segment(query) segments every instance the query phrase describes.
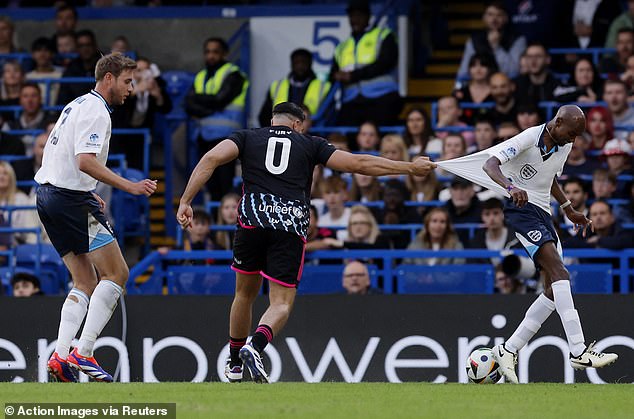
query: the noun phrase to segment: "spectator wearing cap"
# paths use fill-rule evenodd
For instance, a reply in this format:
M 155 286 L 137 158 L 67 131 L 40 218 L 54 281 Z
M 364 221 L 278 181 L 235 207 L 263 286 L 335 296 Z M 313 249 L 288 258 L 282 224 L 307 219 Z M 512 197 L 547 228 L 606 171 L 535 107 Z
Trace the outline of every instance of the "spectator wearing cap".
M 453 224 L 474 223 L 480 223 L 482 210 L 481 202 L 476 195 L 474 184 L 470 181 L 464 178 L 456 176 L 452 179 L 450 187 L 450 198 L 445 205 L 447 211 Z M 463 243 L 469 243 L 469 232 L 465 229 L 458 229 L 458 236 Z
M 629 143 L 623 139 L 614 138 L 606 143 L 601 153 L 601 157 L 605 159 L 609 172 L 617 176 L 624 174 L 631 174 L 631 148 Z
M 342 84 L 342 106 L 337 119 L 337 125 L 356 126 L 369 119 L 381 126 L 396 124 L 402 106 L 395 72 L 398 61 L 398 49 L 395 37 L 390 29 L 376 25 L 371 27 L 369 25 L 371 14 L 369 0 L 351 0 L 346 9 L 352 31 L 351 36 L 339 43 L 336 48 L 329 78 L 331 82 L 338 82 Z
M 23 298 L 35 296 L 39 296 L 44 295 L 40 288 L 40 282 L 38 278 L 34 275 L 29 273 L 23 272 L 15 273 L 11 279 L 11 284 L 13 292 L 13 296 L 17 298 Z
M 299 105 L 306 104 L 311 116 L 316 114 L 330 89 L 330 83 L 320 80 L 312 69 L 313 60 L 312 53 L 305 49 L 297 49 L 292 52 L 290 57 L 291 71 L 286 78 L 274 81 L 270 86 L 265 100 L 259 114 L 259 122 L 262 127 L 269 126 L 272 115 L 272 110 L 274 106 L 280 103 L 289 101 Z
M 33 42 L 31 48 L 31 55 L 36 67 L 31 71 L 27 72 L 25 77 L 27 80 L 42 79 L 58 79 L 62 77 L 63 72 L 62 68 L 53 65 L 53 61 L 55 52 L 55 46 L 50 39 L 44 37 L 40 37 Z M 42 103 L 47 104 L 56 104 L 60 87 L 58 83 L 54 83 L 50 84 L 50 89 L 47 97 L 47 87 L 46 83 L 39 83 L 42 99 Z

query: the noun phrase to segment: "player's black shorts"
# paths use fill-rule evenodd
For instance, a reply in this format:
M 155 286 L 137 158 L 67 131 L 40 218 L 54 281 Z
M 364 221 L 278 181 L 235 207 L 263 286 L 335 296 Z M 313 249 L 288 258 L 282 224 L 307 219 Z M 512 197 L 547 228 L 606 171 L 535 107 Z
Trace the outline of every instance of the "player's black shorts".
M 559 254 L 563 259 L 562 252 L 561 242 L 557 234 L 550 214 L 546 212 L 541 208 L 531 203 L 527 203 L 524 207 L 518 208 L 509 198 L 505 204 L 504 212 L 506 224 L 512 227 L 516 232 L 516 236 L 532 259 L 533 259 L 540 247 L 547 242 L 552 241 L 555 245 Z
M 91 192 L 77 191 L 60 188 L 49 184 L 39 185 L 36 194 L 36 202 L 38 214 L 47 233 L 53 245 L 62 257 L 68 253 L 83 254 L 104 246 L 114 241 L 114 233 L 106 217 L 100 208 L 98 202 Z
M 296 288 L 300 280 L 303 267 L 305 242 L 299 235 L 280 230 L 259 228 L 246 228 L 238 226 L 234 241 L 232 270 L 247 274 L 260 274 L 265 278 L 286 287 Z

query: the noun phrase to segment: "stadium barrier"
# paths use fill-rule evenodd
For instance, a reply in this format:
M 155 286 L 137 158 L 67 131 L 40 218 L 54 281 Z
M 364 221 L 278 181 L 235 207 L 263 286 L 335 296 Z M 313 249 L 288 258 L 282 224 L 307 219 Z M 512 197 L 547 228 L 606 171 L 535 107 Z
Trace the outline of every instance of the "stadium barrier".
M 406 281 L 411 272 L 416 271 L 420 273 L 415 279 L 432 283 L 446 281 L 451 283 L 444 289 L 458 293 L 492 293 L 493 289 L 486 284 L 475 290 L 467 277 L 443 276 L 439 273 L 445 270 L 462 275 L 466 272 L 479 272 L 479 275 L 473 277 L 473 281 L 489 281 L 491 277 L 488 264 L 476 268 L 450 264 L 450 268 L 418 265 L 413 269 L 401 264 L 401 259 L 454 258 L 471 260 L 476 259 L 502 258 L 510 253 L 525 256 L 525 252 L 520 249 L 505 251 L 496 251 L 469 249 L 462 250 L 321 250 L 306 254 L 305 269 L 315 263 L 341 265 L 342 261 L 355 259 L 369 261 L 376 266 L 375 275 L 384 279 L 382 291 L 386 294 L 394 294 L 398 289 L 399 283 Z M 174 250 L 166 253 L 152 252 L 139 263 L 131 268 L 127 288 L 129 294 L 161 294 L 170 277 L 174 280 L 174 272 L 181 274 L 185 272 L 211 276 L 200 279 L 211 281 L 212 293 L 214 286 L 223 287 L 219 294 L 225 293 L 233 285 L 234 277 L 229 268 L 233 254 L 229 251 L 190 251 Z M 575 261 L 568 266 L 573 282 L 578 279 L 580 292 L 611 292 L 614 283 L 621 294 L 628 294 L 631 290 L 631 260 L 634 256 L 634 249 L 615 251 L 600 249 L 566 249 L 563 256 Z M 151 270 L 151 277 L 144 282 L 137 284 L 137 278 Z M 602 265 L 599 276 L 594 270 L 582 266 Z M 422 293 L 433 293 L 437 291 L 420 289 Z M 606 263 L 614 267 L 610 270 L 605 270 Z
M 526 309 L 535 299 L 534 295 L 415 296 L 411 295 L 323 296 L 298 296 L 289 322 L 265 350 L 265 364 L 272 381 L 309 382 L 466 382 L 466 358 L 475 347 L 491 347 L 510 335 L 522 319 Z M 156 382 L 161 381 L 224 381 L 224 369 L 228 353 L 227 330 L 232 298 L 227 296 L 175 296 L 170 298 L 146 296 L 125 296 L 125 315 L 120 304 L 95 346 L 95 355 L 102 367 L 118 376 L 118 381 Z M 574 372 L 568 361 L 568 347 L 559 318 L 555 312 L 519 356 L 518 374 L 521 382 L 607 382 L 634 383 L 634 332 L 628 319 L 634 318 L 634 295 L 579 295 L 574 298 L 582 320 L 587 342 L 597 339 L 596 349 L 619 353 L 619 361 L 610 367 Z M 4 319 L 0 331 L 0 381 L 47 381 L 46 363 L 54 349 L 62 297 L 18 299 L 0 296 L 0 319 Z M 267 298 L 258 298 L 254 306 L 255 315 L 262 313 L 268 303 Z

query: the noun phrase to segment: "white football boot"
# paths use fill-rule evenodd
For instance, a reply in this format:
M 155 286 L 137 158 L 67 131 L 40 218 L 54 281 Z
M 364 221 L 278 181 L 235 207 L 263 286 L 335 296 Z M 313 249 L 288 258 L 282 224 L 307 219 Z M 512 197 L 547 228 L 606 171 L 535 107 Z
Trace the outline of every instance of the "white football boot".
M 618 355 L 613 353 L 604 353 L 593 350 L 596 342 L 594 341 L 586 348 L 582 354 L 575 358 L 571 353 L 570 356 L 570 363 L 574 369 L 581 370 L 588 368 L 599 368 L 613 363 L 618 359 Z
M 506 378 L 506 382 L 514 384 L 519 384 L 518 378 L 515 371 L 515 366 L 517 363 L 517 355 L 509 351 L 505 348 L 503 344 L 499 344 L 492 348 L 493 354 L 495 359 L 499 365 L 499 370 L 502 375 Z

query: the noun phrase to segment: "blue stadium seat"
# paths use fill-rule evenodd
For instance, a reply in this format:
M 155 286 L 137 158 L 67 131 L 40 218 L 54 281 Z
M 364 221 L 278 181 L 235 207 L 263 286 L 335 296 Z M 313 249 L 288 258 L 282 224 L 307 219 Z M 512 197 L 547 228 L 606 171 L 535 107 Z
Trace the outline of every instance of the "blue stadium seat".
M 298 295 L 315 294 L 340 294 L 346 292 L 342 286 L 342 275 L 345 265 L 305 265 L 301 279 L 297 291 Z M 374 265 L 368 265 L 368 269 L 370 274 L 371 288 L 377 288 L 378 278 L 378 268 Z
M 149 225 L 148 221 L 149 213 L 149 203 L 148 198 L 142 195 L 137 196 L 127 193 L 115 188 L 112 193 L 111 211 L 115 220 L 115 230 L 122 233 L 126 236 L 140 236 L 149 238 Z M 137 182 L 147 177 L 139 170 L 127 168 L 123 171 L 116 167 L 113 171 L 133 182 Z M 121 226 L 116 224 L 122 223 Z
M 62 293 L 66 293 L 69 279 L 68 271 L 62 259 L 52 245 L 48 244 L 40 244 L 41 248 L 40 268 L 40 272 L 38 276 L 41 286 L 41 290 L 46 294 L 56 295 Z M 35 271 L 38 252 L 38 244 L 26 244 L 15 247 L 16 266 L 30 270 Z
M 589 264 L 585 265 L 568 265 L 567 268 L 570 272 L 570 276 L 572 292 L 576 294 L 611 294 L 613 291 L 613 279 L 612 266 L 608 264 Z
M 167 277 L 169 293 L 174 294 L 219 295 L 233 295 L 235 291 L 235 274 L 227 265 L 217 266 L 202 265 L 198 266 L 188 266 L 177 265 L 166 268 L 168 273 Z
M 170 115 L 186 116 L 184 110 L 184 99 L 187 93 L 192 86 L 194 81 L 195 75 L 186 71 L 167 71 L 161 75 L 166 82 L 166 90 L 171 99 L 173 104 L 173 108 Z
M 439 265 L 435 266 L 413 265 L 401 265 L 396 268 L 397 292 L 403 294 L 492 294 L 494 286 L 494 270 L 492 264 L 480 265 Z
M 10 281 L 14 272 L 14 269 L 10 267 L 0 267 L 0 287 L 2 287 L 4 292 L 0 291 L 0 295 L 8 295 L 8 296 L 12 295 L 12 289 Z

